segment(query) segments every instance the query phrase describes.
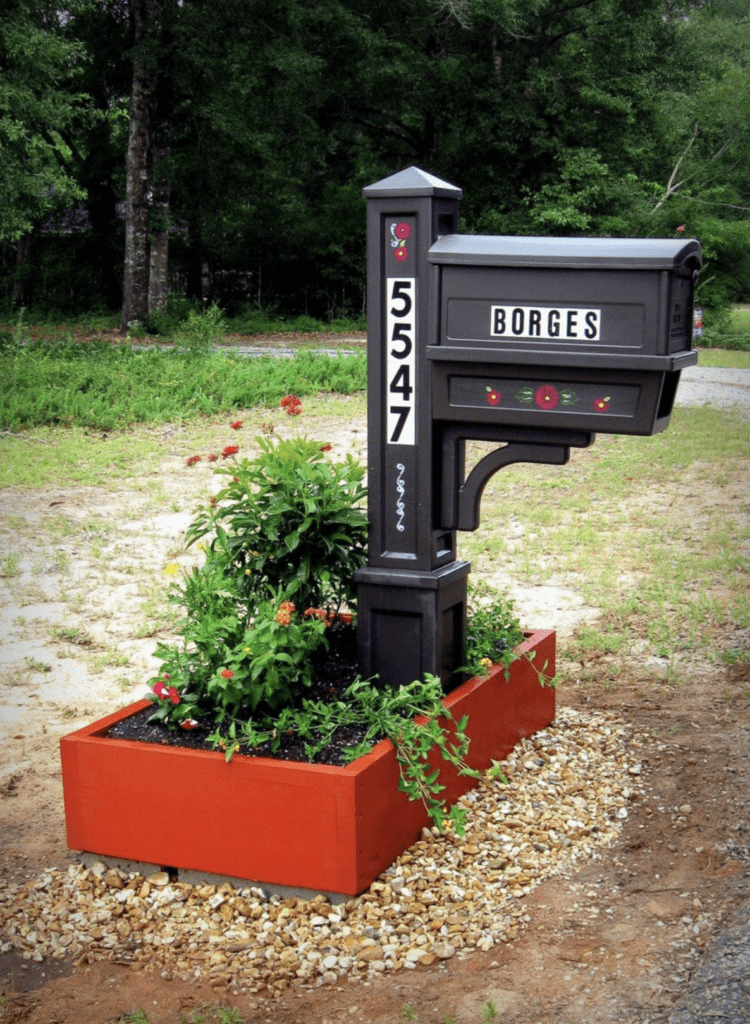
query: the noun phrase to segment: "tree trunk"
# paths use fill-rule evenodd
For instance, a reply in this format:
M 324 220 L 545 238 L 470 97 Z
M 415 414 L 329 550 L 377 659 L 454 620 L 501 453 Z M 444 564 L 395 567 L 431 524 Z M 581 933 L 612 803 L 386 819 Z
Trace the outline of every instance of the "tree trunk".
M 148 310 L 150 314 L 157 312 L 166 312 L 168 293 L 168 253 L 169 211 L 171 180 L 170 171 L 170 136 L 171 120 L 168 106 L 164 107 L 160 105 L 159 115 L 154 128 L 152 150 L 152 195 L 150 249 L 150 267 L 148 291 Z
M 126 163 L 126 230 L 121 329 L 124 333 L 132 321 L 144 321 L 148 314 L 149 268 L 148 213 L 148 178 L 149 128 L 152 81 L 149 56 L 145 44 L 154 12 L 154 0 L 136 0 L 132 6 L 134 25 L 134 47 L 129 136 Z

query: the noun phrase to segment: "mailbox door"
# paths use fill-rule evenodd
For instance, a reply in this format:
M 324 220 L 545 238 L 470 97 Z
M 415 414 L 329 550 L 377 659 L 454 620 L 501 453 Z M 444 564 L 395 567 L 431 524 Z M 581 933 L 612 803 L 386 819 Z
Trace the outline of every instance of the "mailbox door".
M 679 371 L 653 372 L 576 367 L 552 367 L 488 363 L 471 363 L 434 361 L 433 366 L 433 406 L 435 419 L 448 422 L 493 423 L 606 433 L 649 435 L 664 430 L 668 424 L 679 379 Z

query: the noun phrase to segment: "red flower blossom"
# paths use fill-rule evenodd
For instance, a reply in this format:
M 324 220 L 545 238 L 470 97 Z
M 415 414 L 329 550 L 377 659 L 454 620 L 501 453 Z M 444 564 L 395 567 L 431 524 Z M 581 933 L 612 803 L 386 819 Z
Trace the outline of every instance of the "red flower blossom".
M 224 459 L 236 454 L 239 450 L 239 446 L 235 445 L 227 445 L 223 450 L 221 454 Z
M 239 420 L 231 423 L 230 424 L 231 429 L 237 430 L 241 428 L 243 425 L 243 420 Z
M 158 680 L 156 684 L 152 687 L 153 691 L 159 698 L 164 699 L 168 697 L 168 691 L 162 680 Z
M 676 232 L 681 234 L 685 232 L 685 225 L 681 225 L 676 228 Z
M 227 679 L 231 679 L 234 675 L 233 671 L 229 669 L 223 669 L 220 674 L 223 678 Z
M 302 410 L 302 404 L 300 398 L 293 394 L 285 396 L 280 402 L 280 405 L 286 412 L 288 416 L 296 416 L 300 414 Z
M 178 705 L 180 702 L 180 697 L 179 693 L 175 687 L 172 686 L 168 688 L 167 694 L 170 700 L 173 705 Z
M 186 458 L 186 465 L 191 466 L 202 460 L 200 455 L 194 455 Z
M 332 447 L 330 443 L 328 443 L 320 447 L 319 451 L 322 452 L 326 452 L 331 451 Z
M 218 455 L 216 453 L 212 453 L 207 456 L 207 460 L 210 462 L 214 462 L 218 459 Z
M 181 728 L 188 730 L 193 730 L 199 726 L 199 722 L 193 719 L 188 719 L 180 723 Z
M 559 401 L 559 394 L 556 388 L 550 385 L 544 385 L 538 389 L 535 395 L 535 402 L 540 409 L 554 409 L 557 405 Z
M 333 621 L 333 615 L 325 609 L 311 607 L 304 610 L 304 617 L 313 617 L 325 622 L 326 627 L 329 627 Z

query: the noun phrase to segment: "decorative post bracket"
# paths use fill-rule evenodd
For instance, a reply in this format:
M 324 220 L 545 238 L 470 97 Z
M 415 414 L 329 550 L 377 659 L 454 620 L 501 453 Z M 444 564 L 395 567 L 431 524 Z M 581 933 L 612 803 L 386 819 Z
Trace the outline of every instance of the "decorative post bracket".
M 488 424 L 444 425 L 442 432 L 441 527 L 471 532 L 478 528 L 481 497 L 487 482 L 497 471 L 509 465 L 520 462 L 562 465 L 568 463 L 571 446 L 584 448 L 594 443 L 595 435 L 591 433 L 571 431 L 547 431 L 531 428 L 501 428 Z M 505 446 L 488 453 L 465 477 L 465 445 L 467 440 L 505 441 Z

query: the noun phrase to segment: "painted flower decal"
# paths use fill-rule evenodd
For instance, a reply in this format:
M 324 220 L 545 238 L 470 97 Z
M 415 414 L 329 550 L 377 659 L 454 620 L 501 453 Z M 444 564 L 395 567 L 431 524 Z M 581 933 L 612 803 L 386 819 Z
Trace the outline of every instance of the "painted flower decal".
M 545 410 L 553 409 L 557 406 L 560 397 L 556 388 L 551 385 L 544 385 L 537 390 L 535 396 L 535 401 L 538 407 Z
M 410 226 L 405 222 L 401 222 L 395 226 L 394 232 L 397 238 L 404 240 L 410 237 L 411 231 Z
M 599 412 L 606 412 L 609 408 L 609 404 L 611 400 L 610 396 L 607 396 L 603 398 L 596 399 L 593 404 L 594 409 Z
M 519 389 L 515 396 L 517 402 L 524 404 L 530 404 L 534 398 L 534 393 L 531 387 L 526 386 Z
M 408 254 L 407 250 L 404 247 L 400 246 L 394 251 L 394 258 L 400 262 L 404 262 L 407 258 Z
M 500 403 L 501 399 L 501 393 L 495 389 L 487 387 L 486 390 L 487 394 L 486 395 L 487 402 L 492 406 L 496 406 Z

